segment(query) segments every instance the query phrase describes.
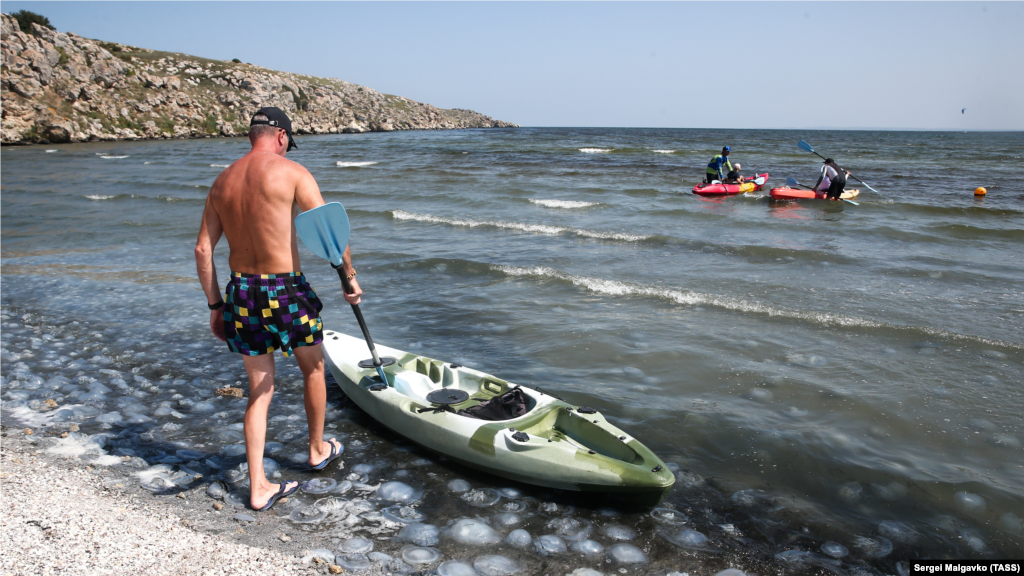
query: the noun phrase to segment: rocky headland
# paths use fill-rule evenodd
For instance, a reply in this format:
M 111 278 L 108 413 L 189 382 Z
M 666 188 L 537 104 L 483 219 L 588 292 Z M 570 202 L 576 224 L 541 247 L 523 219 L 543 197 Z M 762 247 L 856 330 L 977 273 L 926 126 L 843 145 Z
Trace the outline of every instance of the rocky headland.
M 511 127 L 519 126 L 464 109 L 443 109 L 336 79 L 315 77 L 276 71 L 237 61 L 221 61 L 94 40 L 32 24 L 32 31 L 22 31 L 14 17 L 2 14 L 2 68 L 0 72 L 2 104 L 2 144 L 48 143 L 246 135 L 250 116 L 262 106 L 278 106 L 290 115 L 296 134 L 315 134 Z

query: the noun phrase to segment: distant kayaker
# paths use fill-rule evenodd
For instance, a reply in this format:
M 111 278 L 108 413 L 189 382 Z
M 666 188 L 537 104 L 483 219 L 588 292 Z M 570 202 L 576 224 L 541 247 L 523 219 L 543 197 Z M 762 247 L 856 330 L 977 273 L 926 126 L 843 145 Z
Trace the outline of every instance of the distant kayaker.
M 728 172 L 725 178 L 724 183 L 738 184 L 742 184 L 745 179 L 740 173 L 741 168 L 741 164 L 737 162 L 734 166 L 732 170 Z
M 827 198 L 832 201 L 839 201 L 845 187 L 849 171 L 844 171 L 836 165 L 833 159 L 827 158 L 823 163 L 819 177 L 812 190 L 817 193 L 820 190 L 825 190 Z
M 706 171 L 705 182 L 710 183 L 716 180 L 722 182 L 727 171 L 723 171 L 723 167 L 732 172 L 732 166 L 727 157 L 732 149 L 728 146 L 724 146 L 720 154 L 713 157 L 707 166 Z
M 295 355 L 304 380 L 304 397 L 310 443 L 308 463 L 320 470 L 341 454 L 342 444 L 334 438 L 324 442 L 326 391 L 322 348 L 323 328 L 319 313 L 323 306 L 301 272 L 294 217 L 298 213 L 325 204 L 317 184 L 307 169 L 284 157 L 295 146 L 289 117 L 279 108 L 269 107 L 259 110 L 251 119 L 249 135 L 252 150 L 223 171 L 213 184 L 207 198 L 195 251 L 198 274 L 211 311 L 210 330 L 234 352 L 242 354 L 250 386 L 244 420 L 244 431 L 251 492 L 250 504 L 254 510 L 267 510 L 281 498 L 298 490 L 298 482 L 269 483 L 263 464 L 268 409 L 275 388 L 275 348 L 285 356 Z M 223 300 L 213 258 L 214 248 L 223 235 L 228 239 L 231 274 Z M 347 247 L 341 264 L 355 291 L 343 296 L 350 304 L 358 304 L 361 293 Z

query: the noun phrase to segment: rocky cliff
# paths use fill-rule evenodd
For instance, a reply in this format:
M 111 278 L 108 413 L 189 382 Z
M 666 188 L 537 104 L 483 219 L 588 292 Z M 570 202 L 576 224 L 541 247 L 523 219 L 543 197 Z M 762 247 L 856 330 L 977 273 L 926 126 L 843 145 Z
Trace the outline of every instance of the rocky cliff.
M 71 33 L 65 34 L 34 24 L 32 32 L 21 31 L 16 20 L 2 14 L 2 68 L 0 72 L 2 104 L 2 144 L 167 138 L 189 138 L 245 135 L 251 115 L 262 106 L 277 106 L 290 114 L 295 132 L 311 134 L 517 126 L 466 109 L 445 110 L 336 79 L 320 78 L 275 71 L 236 61 L 220 61 L 87 39 Z

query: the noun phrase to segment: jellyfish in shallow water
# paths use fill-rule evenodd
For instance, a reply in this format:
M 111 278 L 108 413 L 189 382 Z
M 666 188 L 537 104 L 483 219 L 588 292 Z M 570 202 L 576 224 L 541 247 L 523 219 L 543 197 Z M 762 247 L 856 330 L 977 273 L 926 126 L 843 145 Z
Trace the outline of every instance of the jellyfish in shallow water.
M 875 558 L 883 558 L 889 555 L 893 549 L 893 545 L 891 541 L 884 537 L 880 536 L 876 538 L 870 538 L 858 536 L 853 539 L 853 545 L 868 556 Z
M 916 541 L 919 534 L 909 526 L 902 522 L 886 520 L 880 523 L 878 527 L 879 534 L 895 542 L 906 544 L 911 544 Z
M 365 554 L 340 554 L 335 556 L 334 563 L 347 571 L 354 572 L 366 571 L 370 566 L 370 560 Z
M 217 499 L 223 499 L 227 493 L 223 485 L 219 482 L 212 482 L 207 486 L 206 494 L 212 498 Z
M 1000 517 L 1000 524 L 1002 528 L 1011 533 L 1016 534 L 1020 534 L 1022 531 L 1022 520 L 1012 512 L 1007 512 Z
M 604 552 L 604 547 L 596 541 L 587 539 L 572 543 L 569 547 L 574 552 L 586 556 L 598 556 Z
M 381 511 L 384 517 L 390 521 L 403 524 L 418 523 L 426 519 L 427 516 L 423 513 L 410 506 L 406 506 L 401 504 L 396 504 L 386 508 Z
M 847 556 L 849 553 L 848 549 L 844 546 L 835 542 L 827 542 L 821 546 L 821 551 L 827 555 L 837 559 Z
M 703 547 L 707 542 L 709 538 L 700 532 L 693 530 L 682 530 L 667 528 L 660 528 L 658 532 L 662 538 L 671 543 L 683 548 L 696 548 Z
M 679 512 L 669 508 L 653 508 L 650 513 L 651 518 L 657 523 L 671 526 L 685 524 L 689 520 L 687 516 Z
M 450 491 L 456 493 L 461 493 L 469 491 L 472 487 L 468 481 L 461 479 L 455 479 L 448 482 L 447 486 Z
M 537 553 L 543 556 L 565 554 L 567 551 L 567 547 L 562 539 L 555 535 L 548 534 L 538 537 L 534 542 L 534 547 Z
M 341 553 L 348 554 L 367 554 L 372 551 L 374 546 L 373 542 L 367 539 L 358 537 L 354 537 L 344 541 L 340 547 Z
M 300 487 L 304 492 L 312 494 L 324 494 L 330 492 L 335 489 L 337 485 L 337 481 L 332 478 L 315 478 L 301 484 Z
M 474 560 L 473 565 L 474 569 L 482 576 L 510 576 L 521 572 L 522 568 L 516 561 L 506 557 L 498 555 L 486 555 L 478 557 Z
M 439 540 L 439 531 L 436 526 L 429 524 L 409 524 L 401 529 L 397 535 L 398 539 L 422 546 L 434 546 L 438 544 Z
M 526 548 L 533 542 L 530 533 L 523 529 L 516 529 L 509 533 L 504 540 L 505 543 L 517 548 Z
M 522 522 L 522 518 L 518 514 L 509 512 L 500 512 L 492 517 L 493 524 L 501 528 L 508 528 L 517 525 Z
M 484 521 L 478 518 L 461 518 L 454 523 L 447 531 L 448 536 L 454 540 L 463 544 L 478 545 L 488 545 L 500 543 L 502 540 L 500 535 Z
M 434 548 L 427 547 L 407 546 L 401 550 L 402 559 L 406 562 L 412 565 L 428 565 L 438 561 L 442 558 L 441 552 Z
M 476 489 L 463 493 L 460 497 L 463 501 L 475 507 L 490 507 L 497 503 L 501 498 L 501 494 L 496 490 L 488 488 Z
M 379 487 L 376 492 L 377 497 L 385 501 L 401 503 L 412 503 L 419 499 L 422 494 L 422 492 L 402 482 L 396 481 L 392 481 L 384 484 Z
M 839 497 L 846 502 L 853 503 L 860 499 L 863 491 L 862 486 L 856 482 L 852 482 L 840 486 L 838 493 Z
M 308 505 L 295 508 L 289 515 L 289 519 L 293 522 L 301 524 L 315 524 L 320 522 L 328 515 L 327 511 L 321 509 L 314 505 Z
M 546 527 L 564 540 L 569 541 L 577 541 L 585 539 L 592 531 L 594 526 L 590 521 L 569 517 L 562 517 L 553 519 L 547 522 Z
M 986 508 L 986 504 L 983 498 L 978 495 L 964 491 L 958 492 L 954 495 L 954 501 L 957 507 L 964 512 L 974 514 L 984 512 Z
M 648 559 L 645 553 L 637 547 L 630 544 L 620 543 L 610 547 L 607 554 L 610 559 L 619 564 L 637 564 L 646 563 Z
M 470 565 L 460 561 L 450 560 L 441 563 L 436 570 L 438 576 L 478 576 L 476 570 Z
M 601 533 L 612 540 L 624 541 L 628 541 L 636 538 L 637 534 L 635 530 L 625 526 L 612 524 L 601 529 Z

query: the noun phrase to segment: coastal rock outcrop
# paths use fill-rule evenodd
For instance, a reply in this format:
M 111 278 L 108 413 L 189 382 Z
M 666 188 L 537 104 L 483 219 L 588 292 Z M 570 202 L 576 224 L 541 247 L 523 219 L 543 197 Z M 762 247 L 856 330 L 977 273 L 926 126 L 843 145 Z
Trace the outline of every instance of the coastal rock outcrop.
M 32 24 L 32 31 L 22 31 L 14 17 L 2 14 L 2 68 L 0 74 L 3 144 L 170 138 L 192 138 L 246 135 L 251 114 L 263 106 L 276 106 L 288 112 L 296 134 L 384 132 L 398 130 L 424 130 L 519 127 L 469 110 L 447 110 L 340 80 L 281 72 L 235 61 L 221 61 L 94 40 Z

